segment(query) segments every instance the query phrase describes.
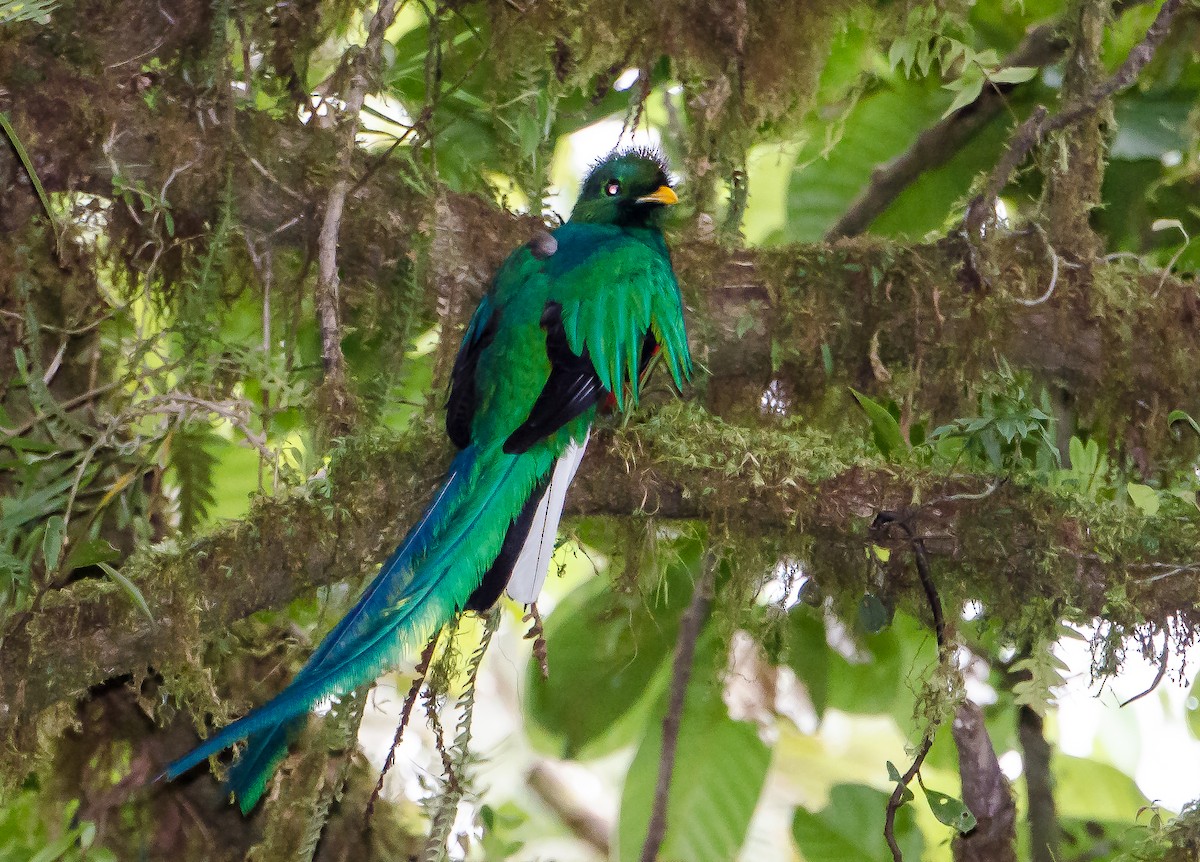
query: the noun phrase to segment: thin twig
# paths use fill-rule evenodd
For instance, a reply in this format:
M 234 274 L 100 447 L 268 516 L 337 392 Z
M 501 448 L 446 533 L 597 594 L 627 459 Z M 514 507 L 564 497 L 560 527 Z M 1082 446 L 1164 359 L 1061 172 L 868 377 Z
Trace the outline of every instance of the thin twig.
M 386 776 L 394 765 L 396 753 L 410 719 L 411 713 L 427 674 L 441 631 L 439 630 L 430 639 L 422 653 L 415 670 L 416 675 L 412 683 L 403 703 L 397 728 L 386 758 L 366 807 L 363 824 L 365 828 L 369 828 L 376 804 L 382 793 Z
M 1059 275 L 1059 256 L 1047 239 L 1046 248 L 1051 258 L 1052 268 L 1051 277 L 1046 291 L 1039 297 L 1035 299 L 1029 300 L 1019 297 L 1013 297 L 1016 302 L 1027 307 L 1033 307 L 1048 301 L 1055 291 Z
M 942 604 L 931 573 L 923 538 L 916 535 L 905 519 L 893 512 L 879 512 L 871 526 L 872 531 L 880 531 L 893 524 L 903 531 L 912 546 L 919 577 L 927 599 L 934 622 L 934 628 L 940 656 L 944 655 L 947 649 L 946 628 Z M 924 760 L 931 748 L 939 724 L 935 721 L 928 726 L 912 763 L 895 786 L 886 806 L 884 835 L 892 854 L 894 862 L 903 862 L 902 852 L 895 836 L 895 816 L 904 800 L 904 794 L 909 784 L 918 774 Z
M 652 810 L 640 858 L 641 862 L 655 862 L 666 834 L 668 800 L 686 694 L 691 675 L 696 646 L 702 625 L 708 613 L 716 566 L 714 555 L 711 551 L 706 553 L 701 576 L 695 585 L 692 599 L 682 618 L 673 661 L 668 707 L 663 720 L 663 732 L 659 764 Z
M 256 432 L 250 425 L 250 404 L 244 401 L 214 401 L 181 392 L 174 392 L 152 396 L 138 403 L 118 417 L 123 426 L 134 418 L 158 414 L 174 414 L 186 420 L 188 408 L 194 408 L 226 419 L 268 462 L 274 463 L 277 459 L 277 454 L 267 446 L 267 439 L 264 433 Z
M 1148 584 L 1152 583 L 1181 574 L 1188 574 L 1200 571 L 1200 563 L 1173 564 L 1159 563 L 1150 563 L 1148 568 L 1164 570 L 1157 574 L 1140 580 L 1139 583 Z
M 931 501 L 924 506 L 927 508 L 949 502 L 968 501 L 977 501 L 985 499 L 997 491 L 1005 482 L 1007 478 L 1003 477 L 991 482 L 982 492 L 974 493 L 970 493 L 966 492 L 954 494 Z
M 68 399 L 57 405 L 60 411 L 67 411 L 79 406 L 123 385 L 127 381 L 117 380 L 102 385 Z M 0 440 L 0 445 L 14 438 L 19 437 L 50 417 L 44 413 L 39 413 L 19 425 L 9 428 L 0 427 L 0 435 L 4 436 L 4 440 Z
M 895 836 L 895 819 L 897 812 L 902 804 L 905 790 L 919 771 L 933 744 L 933 727 L 924 737 L 911 765 L 896 784 L 886 806 L 884 832 L 885 838 L 890 849 L 894 862 L 903 862 L 902 852 Z
M 446 784 L 453 791 L 459 790 L 461 786 L 455 771 L 453 762 L 445 740 L 445 730 L 439 715 L 439 698 L 437 692 L 431 688 L 426 688 L 422 698 L 426 714 L 426 719 L 432 732 L 435 748 L 441 759 Z
M 907 518 L 901 516 L 894 512 L 884 511 L 878 513 L 871 526 L 872 531 L 880 531 L 890 525 L 895 525 L 903 531 L 913 548 L 919 577 L 933 617 L 935 631 L 939 652 L 945 651 L 947 645 L 944 615 L 941 601 L 930 571 L 927 554 L 923 537 L 916 535 L 907 522 Z
M 561 766 L 552 760 L 544 760 L 534 764 L 527 774 L 526 782 L 544 804 L 551 809 L 571 832 L 598 851 L 602 858 L 608 859 L 611 851 L 610 836 L 613 832 L 613 824 L 598 812 L 592 798 L 571 779 L 571 774 L 560 775 Z
M 1164 633 L 1164 642 L 1162 651 L 1160 657 L 1158 670 L 1154 679 L 1148 688 L 1122 702 L 1118 707 L 1123 708 L 1153 692 L 1160 684 L 1165 677 L 1169 664 L 1169 648 L 1171 640 L 1169 633 Z

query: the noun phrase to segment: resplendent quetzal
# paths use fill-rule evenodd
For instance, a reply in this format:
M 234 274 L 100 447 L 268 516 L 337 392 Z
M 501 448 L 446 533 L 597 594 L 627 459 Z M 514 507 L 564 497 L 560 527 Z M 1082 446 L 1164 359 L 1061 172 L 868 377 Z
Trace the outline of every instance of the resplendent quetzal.
M 249 740 L 230 772 L 228 785 L 244 813 L 252 809 L 313 704 L 368 683 L 463 609 L 486 610 L 506 590 L 519 603 L 535 602 L 546 575 L 567 488 L 579 465 L 597 409 L 610 403 L 622 410 L 638 401 L 640 375 L 651 355 L 660 350 L 677 387 L 692 374 L 680 294 L 659 224 L 665 206 L 677 203 L 663 160 L 654 152 L 638 149 L 614 153 L 596 165 L 587 176 L 569 221 L 512 253 L 499 269 L 468 325 L 453 369 L 446 419 L 447 435 L 460 450 L 428 507 L 355 605 L 331 631 L 289 685 L 272 700 L 229 725 L 168 766 L 164 775 L 172 779 L 235 742 Z

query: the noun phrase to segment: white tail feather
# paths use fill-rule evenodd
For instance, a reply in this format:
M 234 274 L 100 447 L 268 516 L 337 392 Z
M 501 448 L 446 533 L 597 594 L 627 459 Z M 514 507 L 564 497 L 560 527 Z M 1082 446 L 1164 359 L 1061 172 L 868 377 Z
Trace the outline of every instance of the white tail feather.
M 580 464 L 590 436 L 590 432 L 580 444 L 572 443 L 556 462 L 551 478 L 536 511 L 531 528 L 515 564 L 507 588 L 508 595 L 520 604 L 531 604 L 537 600 L 545 580 L 554 550 L 566 494 Z

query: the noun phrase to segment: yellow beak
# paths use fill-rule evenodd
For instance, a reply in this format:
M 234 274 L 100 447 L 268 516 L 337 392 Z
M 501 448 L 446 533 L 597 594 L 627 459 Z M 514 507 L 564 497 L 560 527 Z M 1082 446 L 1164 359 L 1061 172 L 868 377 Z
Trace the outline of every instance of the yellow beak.
M 675 192 L 669 186 L 663 185 L 652 193 L 635 199 L 637 203 L 656 203 L 664 205 L 672 205 L 677 204 L 679 200 Z

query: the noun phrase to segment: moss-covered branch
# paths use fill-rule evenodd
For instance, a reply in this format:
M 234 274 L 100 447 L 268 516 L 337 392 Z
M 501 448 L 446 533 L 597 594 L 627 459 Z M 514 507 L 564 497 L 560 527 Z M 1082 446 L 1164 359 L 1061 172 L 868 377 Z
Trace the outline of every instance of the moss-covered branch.
M 774 555 L 804 558 L 818 581 L 832 593 L 862 594 L 868 524 L 880 509 L 912 513 L 911 525 L 926 537 L 948 603 L 974 597 L 1002 618 L 1016 619 L 1032 601 L 1050 600 L 1084 618 L 1103 612 L 1115 626 L 1130 629 L 1145 623 L 1195 625 L 1200 589 L 1194 576 L 1155 578 L 1170 566 L 1196 563 L 1200 526 L 1194 517 L 1164 512 L 1152 520 L 1117 504 L 1087 504 L 1036 486 L 1008 483 L 986 497 L 973 495 L 988 485 L 987 477 L 966 475 L 948 480 L 920 467 L 891 465 L 789 419 L 758 430 L 726 423 L 694 405 L 672 403 L 623 431 L 610 431 L 590 455 L 572 493 L 572 509 L 581 514 L 652 513 L 659 517 L 716 519 L 745 540 L 764 542 Z M 162 545 L 136 553 L 123 568 L 149 601 L 154 621 L 148 621 L 120 590 L 107 582 L 85 580 L 55 594 L 5 639 L 0 692 L 0 732 L 10 757 L 30 754 L 39 713 L 114 677 L 143 675 L 152 669 L 170 678 L 193 668 L 206 643 L 220 636 L 231 623 L 260 609 L 279 608 L 320 585 L 359 578 L 392 548 L 437 478 L 441 443 L 428 432 L 387 443 L 356 441 L 342 447 L 326 478 L 280 499 L 260 499 L 249 516 L 187 546 Z M 914 577 L 897 564 L 890 587 L 901 601 L 920 594 Z

